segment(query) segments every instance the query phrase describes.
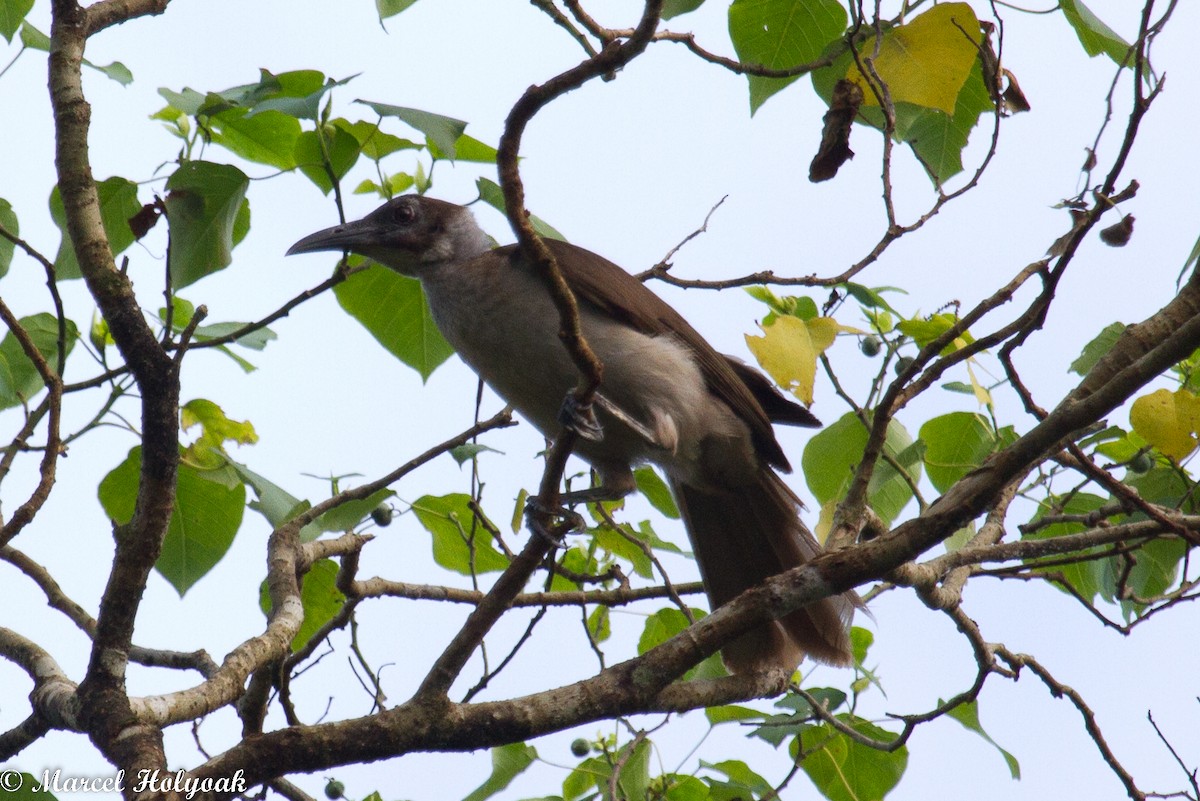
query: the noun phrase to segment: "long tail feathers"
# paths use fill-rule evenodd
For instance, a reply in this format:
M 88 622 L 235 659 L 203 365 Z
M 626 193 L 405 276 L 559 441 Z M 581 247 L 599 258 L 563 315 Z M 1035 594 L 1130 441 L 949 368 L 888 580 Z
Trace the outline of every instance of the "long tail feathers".
M 821 551 L 818 543 L 799 518 L 800 501 L 773 471 L 763 468 L 760 479 L 733 492 L 718 492 L 674 481 L 672 487 L 688 529 L 710 603 L 715 608 L 770 577 L 808 562 Z M 751 672 L 771 668 L 795 669 L 805 654 L 830 665 L 848 665 L 852 661 L 848 632 L 854 609 L 859 603 L 853 592 L 823 599 L 743 635 L 722 650 L 723 660 L 733 673 Z

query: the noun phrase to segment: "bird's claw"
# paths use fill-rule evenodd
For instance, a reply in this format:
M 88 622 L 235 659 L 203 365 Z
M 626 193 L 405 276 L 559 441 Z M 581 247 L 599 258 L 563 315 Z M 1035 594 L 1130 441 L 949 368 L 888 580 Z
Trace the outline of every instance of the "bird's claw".
M 581 403 L 572 392 L 565 397 L 559 411 L 558 420 L 565 427 L 576 432 L 581 438 L 598 443 L 604 436 L 603 429 L 596 417 L 593 405 L 589 403 Z
M 586 523 L 582 515 L 569 508 L 558 506 L 550 506 L 543 504 L 538 496 L 532 496 L 526 501 L 525 514 L 530 524 L 531 529 L 553 540 L 558 541 L 537 522 L 536 518 L 541 517 L 556 518 L 567 524 L 564 533 L 582 531 L 586 529 Z

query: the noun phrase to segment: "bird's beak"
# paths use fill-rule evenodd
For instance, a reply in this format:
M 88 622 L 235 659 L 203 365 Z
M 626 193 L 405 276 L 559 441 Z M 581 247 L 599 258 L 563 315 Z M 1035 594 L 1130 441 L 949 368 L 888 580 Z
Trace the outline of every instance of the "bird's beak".
M 364 248 L 380 242 L 383 233 L 378 225 L 366 219 L 331 227 L 311 234 L 298 241 L 287 250 L 286 255 L 290 255 L 326 251 L 350 251 L 362 254 Z

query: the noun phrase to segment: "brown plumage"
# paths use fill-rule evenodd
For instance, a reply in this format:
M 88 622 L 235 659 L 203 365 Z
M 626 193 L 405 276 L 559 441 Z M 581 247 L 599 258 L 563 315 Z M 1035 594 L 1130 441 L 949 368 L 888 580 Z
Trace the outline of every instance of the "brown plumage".
M 791 470 L 771 424 L 819 425 L 809 411 L 787 399 L 754 369 L 714 350 L 677 312 L 635 278 L 602 257 L 574 245 L 547 240 L 566 282 L 578 298 L 582 332 L 605 367 L 596 414 L 603 435 L 580 440 L 575 452 L 594 466 L 601 479 L 600 488 L 576 494 L 575 500 L 618 497 L 633 490 L 632 466 L 652 461 L 665 471 L 683 515 L 710 601 L 715 609 L 767 578 L 811 560 L 821 549 L 799 518 L 800 502 L 775 472 Z M 559 431 L 561 404 L 577 380 L 576 370 L 558 337 L 558 315 L 541 280 L 514 245 L 493 249 L 467 208 L 423 197 L 396 197 L 360 221 L 317 232 L 297 242 L 288 253 L 344 249 L 359 253 L 422 282 L 436 324 L 461 357 L 500 395 L 548 437 Z M 805 654 L 837 666 L 851 663 L 847 630 L 858 598 L 849 593 L 821 600 L 749 632 L 722 650 L 727 665 L 737 673 L 772 668 L 793 669 Z

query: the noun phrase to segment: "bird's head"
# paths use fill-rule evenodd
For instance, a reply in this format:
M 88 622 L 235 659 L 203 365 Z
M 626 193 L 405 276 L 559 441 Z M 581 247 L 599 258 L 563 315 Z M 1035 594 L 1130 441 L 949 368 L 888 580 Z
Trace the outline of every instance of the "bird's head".
M 324 251 L 348 251 L 365 256 L 402 274 L 418 277 L 426 269 L 435 265 L 465 261 L 489 249 L 490 242 L 487 236 L 478 226 L 470 210 L 462 206 L 418 195 L 405 195 L 390 200 L 360 220 L 328 228 L 306 236 L 288 249 L 287 255 Z

